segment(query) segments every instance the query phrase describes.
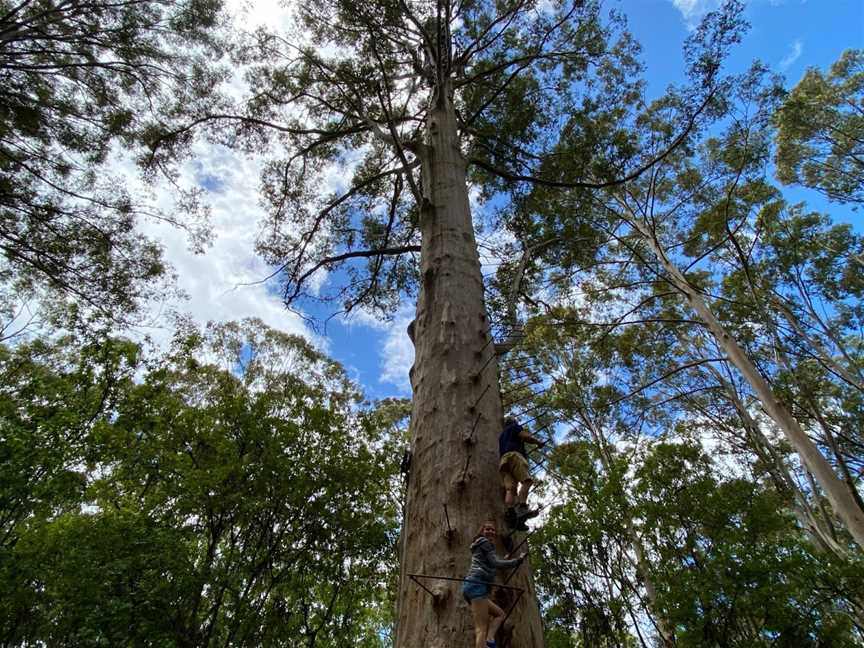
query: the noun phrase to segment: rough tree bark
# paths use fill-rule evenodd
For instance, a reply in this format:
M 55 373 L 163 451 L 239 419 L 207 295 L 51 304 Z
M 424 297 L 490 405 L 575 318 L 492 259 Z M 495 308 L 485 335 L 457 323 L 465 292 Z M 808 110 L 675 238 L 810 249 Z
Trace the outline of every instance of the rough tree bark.
M 415 363 L 411 373 L 413 401 L 410 431 L 412 458 L 407 491 L 406 516 L 400 542 L 400 575 L 396 648 L 472 648 L 475 642 L 470 607 L 462 600 L 460 582 L 422 578 L 431 595 L 411 580 L 410 574 L 454 578 L 464 577 L 470 562 L 469 546 L 482 522 L 490 517 L 497 521 L 499 533 L 506 530 L 498 466 L 497 439 L 503 420 L 495 352 L 485 311 L 483 285 L 468 198 L 465 161 L 460 151 L 456 119 L 448 87 L 437 93 L 427 121 L 425 142 L 417 148 L 422 162 L 423 200 L 420 225 L 422 233 L 421 284 L 416 316 L 409 330 L 415 346 Z M 541 621 L 530 568 L 526 561 L 507 584 L 526 589 L 498 636 L 499 647 L 543 648 Z M 494 589 L 492 598 L 508 611 L 513 599 L 505 590 Z M 498 540 L 499 556 L 507 553 Z M 521 542 L 523 533 L 513 537 Z

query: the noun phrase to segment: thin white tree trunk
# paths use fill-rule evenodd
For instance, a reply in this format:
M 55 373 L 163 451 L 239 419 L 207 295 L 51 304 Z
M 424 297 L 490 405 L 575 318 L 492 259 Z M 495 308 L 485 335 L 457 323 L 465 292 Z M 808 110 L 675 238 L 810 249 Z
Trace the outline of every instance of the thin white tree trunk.
M 633 526 L 629 506 L 624 522 L 630 546 L 635 556 L 635 568 L 644 587 L 650 613 L 654 618 L 654 623 L 663 646 L 670 647 L 677 645 L 674 627 L 663 613 L 658 604 L 657 590 L 654 584 L 650 566 L 641 539 Z M 608 474 L 612 472 L 612 458 L 609 451 L 610 445 L 603 432 L 586 414 L 581 417 L 589 428 L 600 452 L 601 463 Z
M 793 417 L 776 397 L 771 387 L 758 371 L 745 352 L 717 319 L 699 292 L 695 290 L 680 270 L 667 256 L 656 239 L 641 220 L 631 212 L 628 221 L 650 248 L 676 288 L 683 293 L 688 303 L 708 328 L 733 365 L 738 369 L 753 389 L 765 410 L 777 424 L 821 487 L 837 515 L 841 519 L 859 547 L 864 548 L 864 512 L 857 504 L 846 486 L 835 474 L 832 467 Z
M 474 648 L 472 612 L 461 596 L 460 583 L 435 577 L 462 578 L 470 567 L 470 544 L 484 519 L 495 518 L 500 533 L 506 531 L 498 465 L 497 439 L 503 420 L 495 352 L 485 312 L 483 286 L 468 199 L 465 162 L 460 152 L 454 109 L 445 88 L 429 115 L 425 143 L 420 149 L 424 197 L 421 214 L 422 247 L 420 289 L 412 335 L 415 346 L 415 362 L 411 374 L 413 393 L 411 428 L 412 463 L 408 481 L 406 511 L 400 547 L 401 572 L 398 599 L 397 648 Z M 497 637 L 501 647 L 540 648 L 544 647 L 541 621 L 529 565 L 525 563 L 507 584 L 526 590 Z M 507 611 L 513 598 L 506 590 L 493 590 L 493 598 Z M 416 573 L 432 595 L 411 580 Z M 507 553 L 498 541 L 499 556 Z
M 706 367 L 719 382 L 741 418 L 746 433 L 750 438 L 753 449 L 763 460 L 779 490 L 783 488 L 791 492 L 794 500 L 793 511 L 801 527 L 815 540 L 817 547 L 840 557 L 849 558 L 848 551 L 838 543 L 829 531 L 825 529 L 816 516 L 806 497 L 791 475 L 769 440 L 765 437 L 757 422 L 752 417 L 732 385 L 720 373 L 714 366 Z

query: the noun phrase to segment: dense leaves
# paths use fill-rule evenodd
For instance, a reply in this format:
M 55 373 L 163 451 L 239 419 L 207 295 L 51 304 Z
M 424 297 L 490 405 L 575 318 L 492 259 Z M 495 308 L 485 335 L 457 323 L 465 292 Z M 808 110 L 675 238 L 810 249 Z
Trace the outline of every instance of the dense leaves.
M 557 628 L 572 637 L 570 645 L 626 645 L 633 640 L 633 626 L 646 611 L 651 623 L 667 622 L 674 630 L 677 646 L 856 646 L 850 613 L 860 616 L 862 563 L 846 564 L 816 553 L 799 532 L 774 493 L 745 478 L 719 477 L 718 468 L 695 443 L 653 443 L 647 450 L 616 454 L 606 469 L 596 451 L 585 444 L 560 448 L 556 459 L 565 503 L 554 507 L 542 532 L 542 559 L 537 561 L 540 583 Z M 651 558 L 645 572 L 632 565 L 633 542 Z M 643 593 L 646 580 L 657 588 L 653 602 Z M 635 534 L 628 534 L 627 525 L 633 525 Z
M 847 50 L 826 74 L 817 69 L 810 69 L 788 95 L 774 119 L 777 130 L 776 162 L 778 178 L 786 184 L 796 183 L 820 191 L 831 200 L 856 204 L 864 203 L 864 107 L 860 101 L 864 92 L 864 50 Z
M 4 543 L 0 552 L 0 572 L 4 593 L 0 621 L 3 644 L 43 641 L 53 645 L 267 645 L 376 646 L 387 615 L 384 590 L 394 565 L 392 537 L 396 510 L 389 491 L 399 457 L 376 450 L 390 442 L 384 414 L 368 416 L 359 409 L 359 396 L 340 368 L 300 339 L 266 329 L 259 321 L 179 333 L 172 353 L 142 366 L 136 346 L 119 341 L 77 353 L 66 341 L 44 351 L 44 358 L 27 362 L 29 347 L 7 353 L 2 366 L 7 378 L 2 422 Z M 57 403 L 57 393 L 82 393 L 81 402 Z M 133 382 L 131 371 L 144 372 L 142 381 Z M 97 361 L 100 372 L 88 371 Z

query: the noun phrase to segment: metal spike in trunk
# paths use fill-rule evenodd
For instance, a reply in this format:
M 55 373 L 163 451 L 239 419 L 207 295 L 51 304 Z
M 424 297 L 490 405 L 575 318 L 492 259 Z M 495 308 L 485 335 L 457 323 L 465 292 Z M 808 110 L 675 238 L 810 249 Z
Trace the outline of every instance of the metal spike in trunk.
M 497 367 L 488 324 L 485 313 L 483 285 L 468 198 L 465 161 L 460 153 L 454 108 L 446 95 L 429 113 L 422 157 L 423 186 L 429 214 L 422 221 L 421 287 L 412 334 L 416 357 L 412 373 L 413 403 L 411 422 L 412 463 L 401 543 L 401 567 L 396 648 L 474 648 L 473 620 L 470 608 L 462 598 L 459 580 L 427 579 L 423 589 L 411 575 L 460 579 L 466 574 L 470 561 L 470 545 L 483 520 L 495 519 L 501 532 L 504 528 L 504 507 L 498 470 L 497 439 L 503 419 Z M 540 648 L 544 645 L 540 615 L 529 565 L 525 563 L 507 584 L 525 591 L 516 602 L 515 590 L 495 588 L 492 597 L 506 610 L 516 603 L 498 637 L 501 648 Z M 499 541 L 499 555 L 507 553 Z

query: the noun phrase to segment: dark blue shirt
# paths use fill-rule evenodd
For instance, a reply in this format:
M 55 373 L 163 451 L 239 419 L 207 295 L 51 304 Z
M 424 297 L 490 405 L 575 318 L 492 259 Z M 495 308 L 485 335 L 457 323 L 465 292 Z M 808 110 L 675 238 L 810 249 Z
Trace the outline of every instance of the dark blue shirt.
M 519 435 L 523 430 L 522 426 L 514 422 L 512 422 L 505 425 L 499 437 L 499 456 L 502 456 L 508 452 L 518 452 L 523 456 L 527 456 L 525 445 Z

